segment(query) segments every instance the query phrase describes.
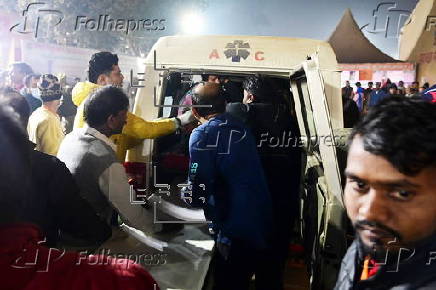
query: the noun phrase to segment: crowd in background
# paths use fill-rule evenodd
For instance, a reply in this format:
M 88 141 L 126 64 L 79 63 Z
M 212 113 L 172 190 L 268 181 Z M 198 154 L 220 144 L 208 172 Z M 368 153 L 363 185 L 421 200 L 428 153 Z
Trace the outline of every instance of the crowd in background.
M 373 81 L 368 82 L 367 88 L 364 88 L 360 82 L 355 82 L 355 89 L 350 85 L 350 81 L 347 80 L 345 85 L 342 89 L 342 94 L 344 114 L 344 127 L 349 128 L 353 127 L 361 117 L 366 114 L 370 108 L 378 104 L 382 100 L 389 97 L 403 97 L 407 98 L 418 97 L 422 97 L 431 101 L 436 101 L 436 97 L 433 97 L 432 92 L 436 91 L 435 86 L 431 87 L 427 82 L 420 86 L 419 82 L 415 81 L 408 86 L 402 81 L 397 82 L 399 83 L 392 82 L 389 78 L 382 82 L 375 82 L 375 88 Z

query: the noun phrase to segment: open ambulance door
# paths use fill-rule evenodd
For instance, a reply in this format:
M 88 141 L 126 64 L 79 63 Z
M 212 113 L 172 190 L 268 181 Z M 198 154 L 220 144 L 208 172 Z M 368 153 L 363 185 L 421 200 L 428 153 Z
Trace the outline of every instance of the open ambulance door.
M 310 276 L 311 290 L 333 289 L 341 263 L 342 258 L 346 251 L 346 224 L 345 213 L 342 202 L 342 190 L 335 146 L 335 139 L 333 135 L 323 79 L 319 69 L 318 56 L 314 55 L 306 60 L 299 69 L 290 76 L 291 88 L 294 98 L 296 113 L 303 142 L 299 145 L 304 147 L 304 154 L 305 161 L 302 168 L 300 226 L 306 254 L 306 259 Z

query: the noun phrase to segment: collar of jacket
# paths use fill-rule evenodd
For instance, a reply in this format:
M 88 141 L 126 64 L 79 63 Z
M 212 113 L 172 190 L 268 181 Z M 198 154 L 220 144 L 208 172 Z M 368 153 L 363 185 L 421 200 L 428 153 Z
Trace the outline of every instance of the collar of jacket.
M 416 243 L 413 248 L 401 248 L 399 252 L 386 253 L 386 264 L 382 264 L 378 272 L 367 280 L 358 282 L 363 288 L 378 289 L 377 287 L 382 287 L 379 289 L 388 289 L 397 285 L 412 283 L 420 284 L 424 284 L 428 281 L 436 281 L 436 233 L 431 236 Z M 360 269 L 364 258 L 361 242 L 357 238 L 355 250 L 355 265 L 353 273 L 354 279 L 359 279 L 360 275 L 356 275 L 356 269 Z
M 36 147 L 36 144 L 29 140 L 28 142 L 29 148 L 31 148 L 33 151 Z
M 92 135 L 94 137 L 102 141 L 113 149 L 114 152 L 118 151 L 117 150 L 117 148 L 115 144 L 106 136 L 100 132 L 96 129 L 88 126 L 89 125 L 85 125 L 84 129 L 86 134 Z
M 72 99 L 73 103 L 77 106 L 80 106 L 87 98 L 90 94 L 96 90 L 101 87 L 100 85 L 87 81 L 85 82 L 78 82 L 75 86 L 72 91 Z

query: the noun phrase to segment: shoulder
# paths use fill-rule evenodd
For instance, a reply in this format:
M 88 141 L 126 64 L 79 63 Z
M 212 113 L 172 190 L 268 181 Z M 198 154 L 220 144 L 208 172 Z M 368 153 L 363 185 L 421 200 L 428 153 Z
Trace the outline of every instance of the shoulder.
M 37 166 L 40 164 L 54 169 L 54 170 L 66 168 L 65 163 L 60 160 L 56 157 L 33 149 L 32 154 L 32 158 L 33 162 L 35 162 Z
M 248 106 L 245 104 L 238 102 L 234 102 L 236 103 L 231 103 L 227 104 L 226 108 L 226 112 L 230 113 L 231 114 L 244 114 L 248 112 Z
M 31 122 L 43 127 L 46 126 L 51 126 L 55 125 L 60 124 L 60 119 L 55 116 L 55 115 L 48 112 L 44 110 L 40 110 L 40 108 L 39 108 L 33 112 L 28 121 Z
M 198 127 L 194 129 L 191 133 L 189 140 L 189 143 L 190 147 L 194 145 L 194 144 L 198 144 L 198 142 L 204 138 L 205 138 L 206 133 L 205 130 L 205 124 L 203 124 Z
M 34 122 L 38 120 L 44 119 L 46 117 L 43 110 L 42 111 L 42 107 L 39 107 L 31 114 L 29 118 L 29 122 Z
M 349 289 L 347 288 L 341 288 L 345 285 L 352 285 L 353 282 L 356 264 L 356 260 L 358 257 L 358 248 L 357 241 L 354 241 L 350 247 L 348 249 L 343 259 L 342 260 L 340 270 L 338 276 L 336 285 L 335 289 Z

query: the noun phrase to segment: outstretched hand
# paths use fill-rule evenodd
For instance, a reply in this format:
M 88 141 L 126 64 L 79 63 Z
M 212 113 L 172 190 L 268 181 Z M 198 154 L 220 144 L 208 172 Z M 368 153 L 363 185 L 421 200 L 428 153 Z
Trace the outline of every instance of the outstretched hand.
M 181 126 L 185 126 L 195 121 L 195 118 L 191 110 L 186 111 L 186 112 L 179 116 L 178 117 L 180 121 Z

